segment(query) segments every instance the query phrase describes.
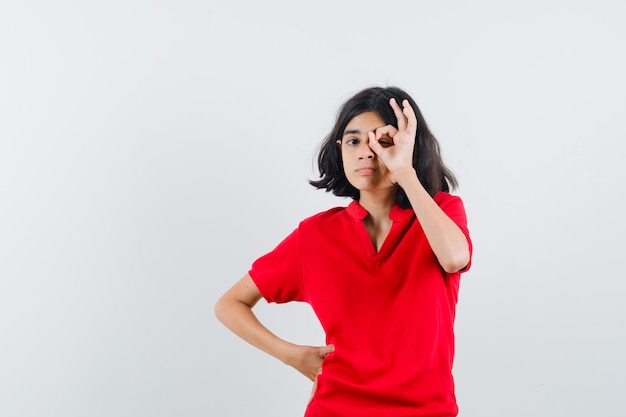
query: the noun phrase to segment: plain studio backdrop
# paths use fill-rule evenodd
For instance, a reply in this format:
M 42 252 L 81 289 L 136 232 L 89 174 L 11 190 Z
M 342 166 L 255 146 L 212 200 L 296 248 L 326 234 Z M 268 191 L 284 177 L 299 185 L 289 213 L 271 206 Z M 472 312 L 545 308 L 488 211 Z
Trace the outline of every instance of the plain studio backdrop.
M 341 102 L 366 86 L 398 85 L 414 96 L 442 147 L 444 159 L 460 180 L 459 194 L 465 202 L 475 247 L 473 270 L 463 276 L 457 318 L 456 390 L 462 417 L 619 415 L 623 409 L 626 341 L 624 295 L 624 173 L 626 94 L 625 28 L 622 2 L 553 2 L 283 1 L 6 1 L 0 2 L 0 415 L 5 417 L 248 416 L 299 416 L 304 410 L 312 384 L 294 370 L 239 340 L 214 319 L 213 306 L 218 297 L 248 270 L 253 260 L 270 250 L 305 217 L 349 202 L 310 187 L 317 147 L 331 127 Z M 269 305 L 261 300 L 256 313 L 277 334 L 296 343 L 323 345 L 323 333 L 308 304 Z

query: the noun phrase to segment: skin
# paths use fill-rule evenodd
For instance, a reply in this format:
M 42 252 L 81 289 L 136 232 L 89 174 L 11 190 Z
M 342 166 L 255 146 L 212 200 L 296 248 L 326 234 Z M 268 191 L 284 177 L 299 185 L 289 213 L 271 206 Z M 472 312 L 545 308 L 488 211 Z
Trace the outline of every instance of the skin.
M 350 183 L 361 192 L 359 202 L 369 213 L 363 222 L 377 251 L 389 232 L 391 225 L 389 214 L 395 203 L 395 192 L 398 185 L 404 189 L 434 253 L 445 272 L 457 272 L 469 263 L 469 249 L 467 240 L 456 224 L 441 210 L 421 184 L 412 165 L 412 157 L 417 127 L 417 119 L 407 100 L 403 100 L 402 107 L 392 98 L 390 104 L 397 118 L 398 128 L 385 124 L 376 112 L 365 112 L 353 118 L 347 125 L 342 139 L 336 143 L 341 149 L 345 173 Z M 258 321 L 252 310 L 262 296 L 250 276 L 246 274 L 217 301 L 215 308 L 216 317 L 233 332 L 251 344 L 294 368 L 314 382 L 312 393 L 316 388 L 317 377 L 321 372 L 324 358 L 334 351 L 334 346 L 309 346 L 297 345 L 284 340 L 274 334 Z
M 395 202 L 396 186 L 390 172 L 369 145 L 369 134 L 383 128 L 385 124 L 381 117 L 375 112 L 365 112 L 356 116 L 347 124 L 342 139 L 337 141 L 337 146 L 341 149 L 344 171 L 349 182 L 360 191 L 360 203 L 369 213 L 364 222 L 373 244 L 378 252 L 391 226 L 392 222 L 388 214 Z M 383 148 L 392 146 L 393 138 L 382 134 L 378 141 Z
M 403 100 L 403 109 L 391 98 L 390 104 L 394 111 L 398 124 L 398 130 L 390 124 L 368 133 L 369 145 L 389 171 L 389 180 L 403 188 L 412 206 L 432 249 L 443 269 L 449 273 L 457 272 L 467 265 L 470 259 L 468 242 L 463 233 L 459 228 L 439 207 L 420 182 L 412 163 L 412 156 L 417 129 L 417 120 L 414 112 L 407 100 Z M 378 141 L 387 136 L 393 138 L 393 146 L 386 147 Z M 386 210 L 387 217 L 393 204 Z M 365 204 L 369 204 L 369 199 L 366 198 Z M 381 217 L 381 212 L 375 214 Z M 371 214 L 368 207 L 363 205 Z

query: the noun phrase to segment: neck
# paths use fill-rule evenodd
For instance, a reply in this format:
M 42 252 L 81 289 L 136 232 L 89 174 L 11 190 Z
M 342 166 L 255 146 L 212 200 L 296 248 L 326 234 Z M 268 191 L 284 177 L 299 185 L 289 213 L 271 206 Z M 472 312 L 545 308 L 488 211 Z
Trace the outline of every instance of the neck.
M 384 194 L 386 195 L 366 193 L 361 192 L 359 203 L 369 214 L 368 218 L 375 223 L 382 221 L 384 222 L 389 220 L 389 214 L 392 208 L 395 204 L 395 192 L 391 193 Z
M 361 192 L 359 202 L 364 209 L 369 213 L 363 222 L 374 247 L 378 253 L 391 228 L 392 222 L 389 216 L 391 210 L 395 203 L 395 192 L 391 193 L 368 193 Z

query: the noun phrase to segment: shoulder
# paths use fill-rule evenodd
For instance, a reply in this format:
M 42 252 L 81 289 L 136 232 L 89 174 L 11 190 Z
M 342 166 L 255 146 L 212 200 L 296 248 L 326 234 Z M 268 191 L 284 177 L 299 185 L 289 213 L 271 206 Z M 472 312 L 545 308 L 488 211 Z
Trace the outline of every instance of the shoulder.
M 346 207 L 335 207 L 316 214 L 305 219 L 300 222 L 300 227 L 318 227 L 325 224 L 331 224 L 337 221 L 341 221 L 345 214 Z
M 438 192 L 434 197 L 434 201 L 438 204 L 442 211 L 458 224 L 462 225 L 466 225 L 467 221 L 466 211 L 462 199 L 458 196 L 454 195 L 444 192 Z
M 298 227 L 299 231 L 308 231 L 323 232 L 324 230 L 333 229 L 338 225 L 344 223 L 348 216 L 346 212 L 346 207 L 335 207 L 318 213 L 301 221 Z
M 436 203 L 442 208 L 449 205 L 458 206 L 458 205 L 463 206 L 462 200 L 460 197 L 446 192 L 441 191 L 437 192 L 433 198 Z

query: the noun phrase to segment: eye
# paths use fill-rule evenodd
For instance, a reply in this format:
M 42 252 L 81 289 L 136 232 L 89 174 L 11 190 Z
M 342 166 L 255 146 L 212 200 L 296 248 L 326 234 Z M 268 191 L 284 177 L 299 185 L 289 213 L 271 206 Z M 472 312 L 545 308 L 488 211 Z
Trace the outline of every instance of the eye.
M 348 145 L 357 145 L 359 142 L 359 140 L 355 138 L 350 138 L 344 141 Z
M 393 145 L 393 141 L 390 137 L 385 135 L 386 136 L 381 137 L 378 142 L 379 142 L 380 145 L 385 148 L 389 147 Z

